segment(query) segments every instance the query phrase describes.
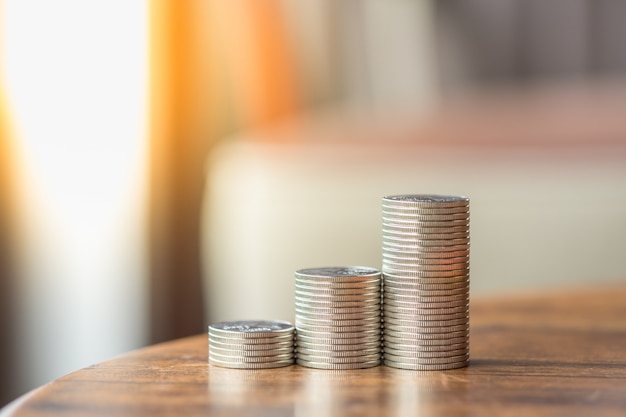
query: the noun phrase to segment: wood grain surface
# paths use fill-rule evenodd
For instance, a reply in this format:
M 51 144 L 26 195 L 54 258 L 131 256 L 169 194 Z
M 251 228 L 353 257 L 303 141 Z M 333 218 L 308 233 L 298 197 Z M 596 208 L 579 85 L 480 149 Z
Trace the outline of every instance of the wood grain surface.
M 621 287 L 473 300 L 471 311 L 471 360 L 469 368 L 439 372 L 416 372 L 383 367 L 350 371 L 323 371 L 294 366 L 272 370 L 247 371 L 215 367 L 207 363 L 208 347 L 205 334 L 152 346 L 70 374 L 40 388 L 11 404 L 1 412 L 0 416 L 75 416 L 94 415 L 155 416 L 411 416 L 626 416 L 626 288 Z

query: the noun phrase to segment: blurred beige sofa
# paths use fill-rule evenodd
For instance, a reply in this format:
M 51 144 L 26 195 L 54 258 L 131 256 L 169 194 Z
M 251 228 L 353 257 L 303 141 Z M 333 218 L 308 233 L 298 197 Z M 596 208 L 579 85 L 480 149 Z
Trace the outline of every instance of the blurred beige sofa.
M 381 267 L 381 196 L 400 193 L 462 194 L 471 197 L 471 297 L 507 292 L 549 290 L 582 285 L 602 285 L 626 279 L 626 105 L 626 85 L 610 84 L 591 88 L 556 88 L 497 93 L 455 102 L 430 113 L 382 115 L 363 112 L 332 111 L 311 115 L 276 126 L 226 139 L 207 162 L 208 181 L 203 212 L 203 256 L 209 320 L 268 318 L 293 319 L 293 271 L 305 267 L 339 265 L 362 265 Z

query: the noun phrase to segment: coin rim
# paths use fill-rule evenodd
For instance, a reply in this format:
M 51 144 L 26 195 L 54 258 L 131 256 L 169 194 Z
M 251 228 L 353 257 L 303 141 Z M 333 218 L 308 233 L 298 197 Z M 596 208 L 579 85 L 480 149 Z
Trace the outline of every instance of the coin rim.
M 380 366 L 382 362 L 381 360 L 376 361 L 372 361 L 371 363 L 343 364 L 333 364 L 315 363 L 311 362 L 303 361 L 296 359 L 296 364 L 303 367 L 311 368 L 315 369 L 334 370 L 346 370 L 365 369 Z M 357 366 L 351 366 L 355 364 Z

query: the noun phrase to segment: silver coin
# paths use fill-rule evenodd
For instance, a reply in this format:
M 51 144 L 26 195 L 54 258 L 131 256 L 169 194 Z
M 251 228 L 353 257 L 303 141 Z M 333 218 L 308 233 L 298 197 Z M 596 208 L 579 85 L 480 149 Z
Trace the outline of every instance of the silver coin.
M 375 316 L 362 319 L 346 320 L 322 319 L 306 317 L 300 317 L 296 316 L 296 327 L 301 324 L 319 326 L 345 327 L 354 326 L 361 326 L 368 325 L 374 326 L 381 323 L 381 319 L 380 315 L 375 315 Z
M 450 290 L 439 290 L 430 292 L 419 291 L 408 289 L 395 289 L 390 287 L 385 290 L 384 297 L 385 297 L 402 301 L 434 302 L 455 301 L 464 298 L 469 300 L 469 288 L 458 288 Z
M 305 337 L 321 339 L 327 339 L 342 338 L 340 339 L 350 338 L 354 339 L 358 338 L 369 337 L 375 337 L 381 335 L 381 328 L 352 332 L 334 331 L 336 329 L 329 329 L 326 331 L 318 331 L 306 329 L 298 328 L 297 333 L 297 338 L 301 337 Z
M 462 296 L 469 297 L 469 287 L 467 284 L 466 286 L 457 288 L 438 290 L 417 290 L 406 288 L 395 288 L 390 286 L 385 288 L 384 294 L 392 294 L 401 297 L 414 297 L 427 299 L 432 298 L 452 296 Z
M 387 214 L 383 212 L 382 223 L 386 226 L 391 226 L 415 228 L 430 229 L 438 229 L 454 227 L 461 227 L 470 228 L 470 221 L 469 214 L 465 217 L 461 218 L 443 219 L 437 219 L 441 216 L 450 216 L 448 215 L 437 215 L 437 217 L 428 219 L 411 216 L 404 216 L 400 213 L 389 213 Z
M 437 252 L 469 250 L 470 246 L 470 238 L 460 238 L 437 240 L 414 239 L 410 238 L 404 239 L 386 236 L 383 236 L 382 244 L 384 248 L 394 248 L 404 254 L 415 252 Z
M 380 318 L 382 311 L 378 310 L 368 311 L 364 312 L 348 313 L 343 313 L 329 312 L 325 313 L 313 312 L 307 310 L 305 311 L 298 311 L 296 308 L 296 320 L 301 319 L 309 319 L 332 320 L 357 320 L 375 318 Z
M 436 214 L 439 213 L 449 213 L 469 211 L 470 209 L 470 204 L 449 205 L 428 203 L 430 204 L 417 203 L 419 204 L 400 202 L 392 202 L 383 200 L 381 205 L 383 209 L 407 211 L 423 212 L 427 214 L 432 213 Z
M 419 316 L 437 316 L 450 315 L 460 313 L 469 313 L 469 306 L 462 306 L 446 308 L 411 308 L 399 307 L 387 304 L 385 305 L 383 317 L 387 317 L 389 315 L 404 315 L 416 317 Z
M 384 261 L 383 265 L 383 269 L 386 275 L 395 275 L 400 277 L 417 278 L 443 278 L 452 277 L 460 275 L 468 275 L 470 271 L 470 267 L 469 264 L 449 265 L 445 265 L 442 267 L 438 267 L 433 265 L 415 266 L 402 266 L 392 265 Z
M 447 222 L 460 221 L 469 222 L 469 213 L 445 214 L 427 214 L 401 213 L 396 211 L 392 211 L 388 210 L 383 210 L 383 220 L 387 223 L 393 223 L 405 221 L 415 223 L 424 223 L 428 224 L 433 223 L 430 227 L 436 227 L 435 224 L 439 222 Z
M 327 357 L 354 357 L 370 355 L 380 355 L 382 351 L 382 346 L 379 345 L 372 348 L 364 348 L 356 347 L 350 350 L 341 350 L 337 351 L 326 349 L 312 349 L 302 346 L 298 347 L 297 352 L 298 355 L 316 356 Z
M 463 299 L 467 300 L 469 296 L 469 292 L 467 288 L 461 288 L 456 291 L 452 290 L 445 291 L 441 291 L 442 295 L 436 295 L 435 290 L 431 293 L 422 291 L 419 292 L 411 290 L 397 290 L 392 288 L 388 288 L 384 291 L 383 298 L 383 302 L 385 298 L 401 301 L 414 302 L 438 302 L 455 301 Z
M 389 203 L 383 202 L 382 206 L 382 210 L 386 212 L 405 212 L 424 215 L 437 215 L 465 213 L 469 213 L 469 206 L 450 207 L 442 208 L 425 208 L 399 204 L 393 203 Z
M 349 326 L 321 326 L 302 323 L 297 323 L 297 330 L 321 332 L 331 332 L 338 333 L 336 332 L 347 333 L 354 333 L 370 331 L 376 330 L 380 330 L 382 325 L 380 322 L 376 322 L 372 324 Z
M 379 296 L 378 298 L 369 301 L 359 302 L 325 302 L 327 303 L 297 300 L 295 300 L 295 305 L 298 310 L 318 311 L 322 312 L 324 310 L 331 309 L 335 312 L 342 313 L 347 313 L 346 309 L 358 309 L 362 311 L 375 311 L 380 309 L 381 300 Z
M 439 241 L 449 241 L 454 240 L 456 241 L 464 239 L 469 240 L 470 235 L 469 232 L 448 233 L 438 234 L 431 234 L 411 233 L 395 231 L 383 228 L 382 235 L 383 241 L 388 241 L 406 243 L 410 245 L 415 244 L 421 244 L 422 242 Z
M 450 271 L 456 269 L 469 269 L 469 259 L 462 262 L 461 261 L 453 263 L 444 263 L 440 264 L 432 262 L 430 263 L 423 263 L 418 260 L 413 260 L 410 262 L 399 262 L 383 258 L 383 268 L 390 270 L 396 269 L 400 271 Z
M 418 354 L 424 352 L 447 352 L 452 350 L 456 350 L 469 349 L 469 344 L 467 341 L 460 343 L 453 344 L 431 345 L 403 344 L 389 344 L 382 349 L 385 351 L 389 351 L 390 349 L 399 351 L 404 352 L 408 354 Z
M 375 309 L 380 302 L 382 292 L 368 298 L 357 299 L 353 301 L 339 300 L 333 300 L 332 298 L 322 299 L 318 299 L 299 297 L 294 297 L 294 302 L 297 307 L 312 308 L 344 308 L 342 309 L 351 308 L 356 308 Z
M 220 361 L 224 363 L 228 362 L 247 363 L 258 363 L 277 362 L 286 360 L 293 359 L 295 350 L 285 354 L 279 354 L 271 356 L 251 356 L 229 355 L 224 355 L 213 351 L 209 351 L 209 359 L 214 360 Z
M 458 250 L 445 251 L 427 250 L 430 248 L 425 248 L 414 250 L 403 249 L 396 247 L 385 246 L 384 241 L 382 251 L 383 257 L 393 256 L 402 258 L 423 259 L 440 259 L 459 258 L 465 256 L 469 256 L 469 248 L 467 245 L 462 247 Z
M 295 295 L 296 299 L 307 301 L 323 301 L 343 302 L 360 301 L 368 301 L 371 299 L 375 299 L 380 297 L 380 289 L 376 290 L 378 291 L 368 293 L 358 294 L 351 294 L 343 295 L 335 293 L 318 293 L 304 292 L 296 290 Z
M 247 337 L 223 336 L 209 333 L 209 340 L 221 343 L 228 344 L 250 345 L 255 344 L 268 344 L 273 343 L 288 342 L 289 340 L 293 340 L 294 335 L 293 331 L 290 333 L 279 336 L 272 337 L 252 338 Z
M 398 293 L 391 291 L 386 291 L 384 295 L 383 300 L 387 300 L 404 302 L 416 304 L 427 303 L 442 303 L 453 302 L 463 300 L 468 302 L 468 293 L 460 294 L 452 294 L 440 296 L 422 296 L 398 294 Z
M 382 348 L 382 340 L 378 339 L 367 343 L 351 344 L 330 344 L 310 342 L 302 340 L 300 340 L 295 350 L 304 349 L 317 351 L 336 352 L 359 351 L 363 350 L 378 349 Z
M 469 274 L 464 276 L 463 275 L 447 278 L 434 278 L 412 277 L 394 277 L 387 280 L 384 287 L 383 293 L 391 289 L 400 288 L 411 289 L 411 290 L 436 288 L 440 289 L 445 288 L 457 288 L 469 285 L 470 279 Z
M 428 298 L 416 297 L 406 297 L 396 296 L 390 292 L 386 292 L 383 298 L 383 303 L 385 307 L 390 305 L 408 308 L 448 308 L 462 306 L 469 306 L 469 301 L 467 296 L 462 296 L 456 299 L 444 300 L 440 300 L 435 297 Z
M 425 235 L 409 234 L 391 233 L 384 231 L 382 234 L 382 241 L 384 246 L 397 247 L 406 247 L 410 249 L 419 249 L 423 247 L 438 247 L 457 246 L 464 245 L 469 246 L 470 240 L 470 233 L 460 233 L 441 235 Z
M 269 357 L 281 354 L 293 353 L 295 348 L 295 344 L 290 345 L 292 346 L 272 349 L 254 350 L 245 349 L 240 346 L 235 348 L 223 348 L 218 346 L 214 344 L 209 344 L 209 352 L 214 352 L 221 355 L 230 356 L 257 356 Z
M 366 332 L 380 331 L 382 327 L 382 322 L 370 322 L 369 324 L 365 324 L 349 326 L 321 326 L 302 323 L 298 323 L 297 331 L 303 334 L 308 334 L 307 332 L 325 333 L 344 334 L 356 334 Z
M 422 309 L 414 307 L 398 307 L 394 305 L 387 304 L 382 316 L 384 321 L 387 322 L 390 320 L 433 321 L 463 318 L 469 315 L 469 303 L 455 307 L 441 308 L 422 308 Z M 424 312 L 420 314 L 419 310 L 424 310 Z M 436 317 L 443 317 L 441 318 L 434 318 Z M 441 311 L 446 311 L 442 313 Z
M 383 329 L 383 341 L 388 337 L 399 338 L 403 339 L 404 341 L 413 340 L 431 340 L 435 339 L 442 340 L 457 339 L 455 338 L 465 337 L 469 335 L 469 329 L 454 332 L 442 333 L 416 333 L 398 332 L 388 329 Z
M 389 294 L 384 300 L 383 305 L 383 310 L 382 317 L 386 316 L 388 312 L 392 312 L 417 315 L 426 315 L 433 314 L 437 315 L 442 314 L 451 314 L 469 310 L 469 298 L 444 302 L 431 302 L 419 300 L 400 300 L 389 298 Z M 443 313 L 444 310 L 454 310 Z
M 443 195 L 423 194 L 407 194 L 405 195 L 386 196 L 382 198 L 382 204 L 399 204 L 405 206 L 413 206 L 430 205 L 438 207 L 452 207 L 469 205 L 469 198 L 462 196 Z
M 460 319 L 464 319 L 469 317 L 469 310 L 463 311 L 457 313 L 449 314 L 436 315 L 436 314 L 425 315 L 407 314 L 397 313 L 386 311 L 383 317 L 384 322 L 394 321 L 444 321 Z
M 298 346 L 302 344 L 302 342 L 307 342 L 321 344 L 327 344 L 338 345 L 347 344 L 356 345 L 373 343 L 381 340 L 381 336 L 376 334 L 365 336 L 349 338 L 351 337 L 338 337 L 326 338 L 311 336 L 303 334 L 297 334 L 296 341 L 296 345 Z
M 397 271 L 398 274 L 402 274 L 414 272 L 420 273 L 425 272 L 448 272 L 452 271 L 465 270 L 469 271 L 469 263 L 450 264 L 440 265 L 431 265 L 409 264 L 399 264 L 383 260 L 383 270 L 390 273 Z
M 282 367 L 293 365 L 296 361 L 293 359 L 264 363 L 253 363 L 239 362 L 221 361 L 213 358 L 209 358 L 209 363 L 218 366 L 227 368 L 244 369 L 266 369 Z
M 403 194 L 397 195 L 384 196 L 382 199 L 383 203 L 391 203 L 407 205 L 420 205 L 438 207 L 446 207 L 465 206 L 469 204 L 470 199 L 466 196 L 452 195 L 422 194 Z
M 332 267 L 310 268 L 297 270 L 295 273 L 296 277 L 314 280 L 330 278 L 362 278 L 373 279 L 380 275 L 380 271 L 374 268 L 357 266 L 351 266 L 347 267 Z
M 303 307 L 296 305 L 296 315 L 302 315 L 300 314 L 308 315 L 308 317 L 316 317 L 316 315 L 329 315 L 327 314 L 335 315 L 339 318 L 343 314 L 362 314 L 362 317 L 373 317 L 377 316 L 381 314 L 381 306 L 380 304 L 373 308 L 320 308 L 322 307 L 315 308 L 311 308 Z M 320 318 L 324 318 L 326 316 L 320 316 Z
M 399 264 L 416 264 L 425 265 L 429 264 L 438 265 L 450 264 L 463 263 L 469 263 L 469 253 L 464 256 L 448 258 L 423 258 L 412 256 L 402 256 L 387 254 L 383 253 L 383 261 L 391 262 Z
M 296 357 L 299 360 L 310 362 L 323 363 L 343 364 L 348 363 L 365 363 L 382 359 L 381 358 L 381 352 L 377 352 L 373 354 L 364 355 L 356 356 L 349 356 L 341 357 L 331 356 L 325 355 L 317 356 L 301 353 L 299 352 Z
M 287 340 L 283 342 L 276 343 L 258 344 L 252 344 L 228 343 L 218 342 L 214 340 L 209 340 L 209 348 L 215 348 L 223 350 L 230 350 L 235 351 L 239 350 L 252 351 L 256 351 L 260 352 L 264 351 L 280 349 L 288 349 L 293 347 L 294 345 L 295 334 L 294 337 Z
M 395 362 L 411 363 L 422 364 L 444 364 L 454 362 L 454 363 L 465 360 L 469 359 L 469 352 L 460 355 L 444 357 L 434 357 L 430 358 L 418 357 L 410 357 L 395 355 L 385 352 L 383 358 L 391 360 Z
M 342 320 L 336 320 L 333 318 L 326 319 L 314 317 L 306 317 L 296 316 L 296 328 L 301 325 L 317 326 L 322 327 L 333 327 L 344 328 L 356 326 L 366 326 L 373 327 L 379 325 L 382 319 L 382 312 L 379 314 L 373 314 L 368 317 L 360 319 Z
M 230 321 L 211 324 L 208 328 L 210 334 L 225 337 L 232 337 L 253 338 L 272 337 L 281 336 L 287 334 L 292 333 L 294 328 L 293 324 L 288 322 L 275 320 L 271 321 L 265 320 L 246 320 L 242 321 Z
M 336 304 L 329 303 L 328 307 L 320 304 L 295 302 L 295 309 L 296 313 L 302 312 L 312 314 L 310 313 L 327 314 L 339 314 L 362 313 L 377 313 L 380 309 L 380 299 L 379 301 L 374 302 L 345 306 L 340 303 Z
M 297 359 L 296 363 L 301 366 L 310 368 L 330 370 L 342 370 L 363 369 L 378 366 L 381 364 L 381 359 L 369 362 L 352 363 L 336 364 L 332 364 L 320 362 L 314 362 L 303 360 Z
M 469 354 L 469 347 L 465 345 L 465 347 L 457 349 L 451 349 L 447 351 L 408 351 L 400 350 L 388 347 L 384 351 L 384 355 L 394 355 L 394 357 L 419 358 L 446 358 L 456 356 L 466 355 Z
M 420 223 L 408 221 L 397 220 L 392 222 L 385 220 L 383 227 L 383 244 L 386 237 L 401 239 L 438 240 L 450 240 L 453 236 L 459 239 L 464 238 L 469 238 L 471 235 L 469 228 L 469 222 L 458 222 L 464 224 L 443 225 L 449 222 L 426 223 L 422 222 Z M 468 230 L 450 233 L 443 231 L 452 228 L 457 228 L 462 226 Z M 444 235 L 438 239 L 434 237 L 438 235 Z
M 401 326 L 389 323 L 383 328 L 383 334 L 400 335 L 409 339 L 412 338 L 417 338 L 417 335 L 433 335 L 437 334 L 441 335 L 441 338 L 452 333 L 461 332 L 469 332 L 469 323 L 444 327 L 436 326 L 424 326 L 417 327 Z
M 251 354 L 253 352 L 239 351 L 235 351 L 225 352 L 214 349 L 209 349 L 209 357 L 224 361 L 247 362 L 265 362 L 285 360 L 293 357 L 295 353 L 295 346 L 290 349 L 290 350 L 282 352 L 277 351 L 270 355 L 268 354 L 261 355 Z M 273 352 L 271 351 L 252 351 L 255 352 Z
M 396 253 L 394 256 L 383 252 L 382 261 L 391 265 L 402 266 L 408 265 L 409 266 L 417 266 L 421 267 L 430 266 L 442 266 L 460 264 L 470 264 L 469 252 L 465 256 L 455 257 L 439 258 L 415 256 L 411 254 L 404 254 Z
M 382 205 L 382 217 L 385 221 L 390 218 L 394 219 L 399 218 L 403 218 L 416 219 L 423 222 L 428 221 L 442 222 L 443 221 L 458 221 L 470 218 L 470 210 L 466 207 L 461 207 L 449 209 L 439 209 L 403 208 L 398 206 Z M 446 216 L 446 218 L 442 220 L 440 216 Z
M 390 291 L 403 290 L 412 292 L 427 291 L 444 290 L 444 291 L 456 289 L 465 289 L 469 290 L 470 286 L 470 279 L 468 275 L 465 279 L 448 281 L 449 282 L 434 282 L 423 283 L 421 279 L 411 279 L 405 280 L 400 277 L 400 281 L 389 279 L 387 279 L 383 288 L 383 291 Z
M 388 286 L 390 282 L 393 283 L 405 284 L 409 283 L 414 284 L 449 284 L 468 281 L 469 277 L 469 273 L 464 270 L 458 271 L 452 275 L 435 277 L 431 276 L 414 276 L 406 274 L 385 272 L 384 287 Z
M 358 288 L 343 288 L 323 287 L 319 287 L 303 286 L 296 283 L 295 288 L 296 293 L 314 293 L 318 295 L 330 294 L 335 295 L 360 295 L 378 292 L 380 291 L 381 281 L 382 280 L 378 280 L 376 284 L 377 285 Z
M 386 331 L 405 334 L 408 333 L 412 334 L 421 333 L 450 333 L 460 331 L 469 331 L 469 323 L 465 323 L 456 325 L 440 326 L 404 326 L 391 323 L 385 323 L 383 329 L 388 330 Z
M 350 305 L 350 303 L 355 303 L 360 304 L 374 302 L 379 299 L 381 292 L 379 291 L 365 295 L 336 295 L 330 294 L 315 296 L 317 295 L 309 295 L 295 294 L 295 300 L 302 303 L 337 304 L 343 304 Z
M 435 291 L 450 291 L 454 290 L 463 291 L 469 291 L 470 285 L 470 281 L 469 276 L 464 280 L 440 283 L 418 283 L 416 279 L 396 281 L 389 279 L 386 280 L 382 291 L 402 291 L 419 293 L 420 292 L 431 292 L 435 295 Z
M 446 327 L 456 325 L 460 325 L 464 324 L 469 323 L 469 317 L 467 316 L 462 318 L 447 320 L 404 320 L 398 319 L 391 317 L 386 317 L 383 325 L 385 326 L 392 325 L 408 327 Z
M 409 270 L 403 271 L 395 270 L 391 270 L 388 266 L 384 265 L 383 268 L 385 277 L 417 278 L 449 278 L 469 274 L 469 268 L 464 269 L 442 270 Z
M 393 255 L 404 256 L 411 256 L 431 258 L 446 258 L 446 252 L 450 252 L 448 257 L 455 257 L 464 256 L 469 253 L 469 245 L 461 245 L 441 247 L 434 247 L 427 246 L 419 247 L 395 246 L 389 245 L 385 242 L 383 242 L 383 253 L 389 253 Z
M 433 288 L 437 285 L 451 286 L 455 284 L 459 284 L 463 283 L 467 284 L 470 280 L 470 273 L 459 273 L 446 277 L 435 277 L 413 276 L 405 274 L 387 272 L 386 275 L 383 290 L 404 285 L 414 289 L 423 288 L 429 288 L 425 285 L 429 285 Z
M 406 238 L 408 237 L 421 238 L 421 240 L 433 240 L 434 236 L 438 235 L 442 235 L 446 236 L 438 239 L 442 240 L 450 239 L 450 235 L 460 233 L 464 234 L 466 238 L 471 236 L 468 222 L 459 222 L 465 224 L 443 225 L 448 222 L 437 222 L 442 224 L 420 223 L 398 220 L 393 222 L 385 221 L 383 228 L 383 236 L 390 236 L 398 238 Z M 455 232 L 450 233 L 445 230 L 462 227 L 468 229 L 464 231 L 460 230 Z M 424 234 L 424 237 L 419 236 Z
M 385 246 L 401 248 L 402 249 L 418 249 L 422 250 L 425 248 L 433 249 L 431 248 L 456 248 L 451 250 L 460 250 L 467 249 L 470 242 L 470 238 L 459 238 L 453 239 L 433 240 L 411 239 L 398 239 L 387 236 L 383 236 L 383 241 Z
M 419 371 L 436 371 L 449 370 L 467 367 L 469 362 L 466 360 L 459 362 L 455 363 L 441 364 L 429 364 L 431 365 L 403 363 L 392 361 L 393 360 L 384 359 L 383 362 L 385 366 L 401 369 Z
M 304 347 L 313 348 L 322 346 L 326 346 L 325 350 L 347 350 L 345 349 L 351 345 L 352 349 L 357 348 L 373 347 L 377 345 L 382 345 L 382 337 L 375 337 L 352 339 L 347 339 L 335 338 L 331 339 L 307 338 L 304 336 L 297 340 L 296 346 L 296 350 L 300 347 Z
M 383 220 L 382 226 L 383 230 L 387 230 L 391 232 L 410 233 L 425 234 L 423 235 L 440 234 L 463 233 L 468 233 L 470 230 L 469 222 L 461 222 L 461 224 L 445 225 L 440 225 L 437 227 L 431 227 L 419 223 L 403 222 L 398 223 L 394 222 L 389 223 Z
M 458 306 L 448 307 L 432 307 L 422 308 L 415 306 L 398 306 L 394 304 L 386 303 L 383 311 L 383 319 L 393 316 L 397 318 L 408 317 L 413 317 L 417 318 L 420 317 L 447 316 L 469 314 L 469 302 Z
M 359 281 L 313 281 L 299 278 L 295 278 L 296 287 L 308 289 L 312 289 L 318 291 L 321 289 L 338 290 L 376 288 L 380 283 L 380 276 L 376 277 L 378 278 Z
M 409 339 L 402 337 L 393 336 L 389 335 L 383 335 L 383 347 L 393 347 L 401 345 L 430 346 L 434 345 L 441 346 L 439 345 L 448 346 L 463 343 L 468 343 L 469 339 L 469 335 L 467 335 L 445 339 Z
M 389 302 L 398 301 L 412 304 L 406 305 L 399 305 L 402 307 L 408 307 L 419 306 L 424 303 L 444 303 L 461 301 L 465 300 L 465 304 L 469 305 L 469 292 L 448 295 L 434 296 L 431 297 L 422 295 L 416 296 L 414 294 L 404 294 L 393 292 L 390 290 L 385 292 L 385 298 L 383 298 L 383 309 L 385 301 Z
M 397 204 L 383 203 L 381 206 L 383 213 L 397 213 L 429 216 L 438 215 L 451 215 L 464 213 L 469 214 L 470 210 L 470 206 L 444 207 L 437 208 L 420 206 L 405 205 Z
M 421 221 L 412 221 L 408 219 L 400 218 L 394 219 L 383 219 L 382 227 L 385 235 L 392 234 L 399 237 L 405 234 L 414 235 L 423 235 L 427 238 L 431 238 L 435 235 L 446 235 L 458 233 L 463 233 L 470 237 L 470 226 L 469 219 L 463 220 L 429 222 Z
M 332 285 L 335 286 L 341 286 L 346 287 L 364 285 L 376 282 L 370 277 L 365 278 L 356 276 L 355 277 L 345 276 L 341 276 L 339 277 L 316 277 L 312 278 L 296 277 L 294 281 L 298 284 L 310 286 L 319 286 L 328 287 Z

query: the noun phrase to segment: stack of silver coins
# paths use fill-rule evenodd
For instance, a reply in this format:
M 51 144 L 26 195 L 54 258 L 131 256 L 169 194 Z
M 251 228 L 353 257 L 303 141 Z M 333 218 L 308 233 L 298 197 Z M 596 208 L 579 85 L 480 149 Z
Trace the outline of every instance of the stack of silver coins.
M 281 321 L 234 321 L 230 322 L 223 322 L 210 325 L 208 329 L 209 345 L 209 362 L 220 367 L 247 369 L 261 369 L 282 367 L 293 364 L 295 352 L 294 347 L 294 327 L 292 323 Z
M 363 267 L 329 267 L 297 270 L 295 275 L 296 343 L 296 362 L 300 365 L 313 368 L 333 370 L 366 368 L 381 365 L 381 273 L 378 269 Z
M 460 196 L 418 195 L 397 195 L 383 198 L 383 323 L 384 364 L 392 367 L 416 370 L 440 370 L 467 367 L 469 355 L 469 198 Z

